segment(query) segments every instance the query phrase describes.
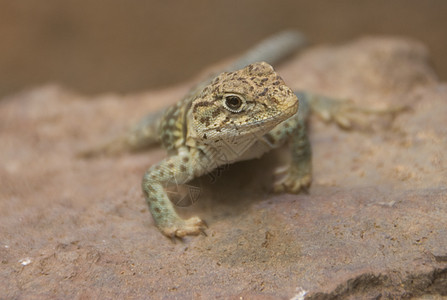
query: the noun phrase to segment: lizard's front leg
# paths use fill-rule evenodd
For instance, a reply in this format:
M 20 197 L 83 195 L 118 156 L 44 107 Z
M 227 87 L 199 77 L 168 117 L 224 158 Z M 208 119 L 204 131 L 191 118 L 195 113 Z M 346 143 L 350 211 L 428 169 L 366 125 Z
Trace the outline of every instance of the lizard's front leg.
M 297 114 L 275 127 L 272 131 L 268 133 L 267 139 L 271 141 L 276 148 L 287 140 L 290 142 L 291 156 L 291 161 L 289 165 L 277 170 L 277 174 L 284 174 L 284 176 L 273 185 L 276 192 L 282 192 L 297 193 L 302 190 L 306 190 L 310 186 L 312 177 L 311 150 L 307 129 L 307 119 L 311 111 L 316 114 L 325 121 L 333 121 L 340 127 L 346 129 L 350 128 L 355 124 L 360 125 L 365 122 L 365 115 L 371 114 L 376 115 L 393 115 L 406 109 L 405 107 L 395 107 L 383 109 L 377 109 L 361 107 L 355 105 L 350 102 L 323 96 L 306 92 L 295 92 L 300 101 L 299 110 Z
M 171 185 L 183 184 L 193 179 L 198 170 L 194 170 L 193 158 L 185 151 L 180 151 L 178 155 L 170 157 L 151 167 L 144 175 L 142 183 L 142 188 L 154 220 L 157 226 L 163 234 L 169 237 L 183 237 L 187 235 L 197 235 L 205 230 L 206 224 L 200 218 L 195 217 L 185 220 L 178 216 L 164 188 Z
M 307 127 L 306 125 L 310 107 L 307 102 L 300 100 L 299 111 L 293 116 L 287 120 L 281 123 L 271 130 L 265 137 L 272 148 L 277 148 L 289 141 L 291 157 L 290 163 L 286 166 L 277 169 L 275 173 L 283 176 L 275 182 L 273 187 L 275 192 L 281 192 L 298 193 L 303 190 L 306 191 L 310 186 L 312 179 L 311 146 L 308 138 Z
M 311 183 L 312 179 L 311 145 L 308 136 L 305 119 L 301 117 L 297 114 L 294 118 L 288 120 L 273 130 L 271 134 L 275 135 L 277 140 L 289 139 L 289 146 L 291 154 L 291 159 L 288 165 L 277 169 L 275 173 L 278 175 L 282 175 L 282 177 L 274 183 L 274 191 L 279 192 L 298 193 L 301 191 L 307 191 Z

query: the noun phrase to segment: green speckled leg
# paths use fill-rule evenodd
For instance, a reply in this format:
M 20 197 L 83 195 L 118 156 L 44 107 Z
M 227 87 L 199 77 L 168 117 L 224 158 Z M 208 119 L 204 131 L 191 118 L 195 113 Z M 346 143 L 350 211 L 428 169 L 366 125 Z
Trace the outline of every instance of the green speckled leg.
M 365 116 L 370 114 L 379 115 L 393 115 L 406 109 L 405 107 L 398 107 L 383 109 L 378 109 L 359 107 L 348 101 L 300 91 L 295 93 L 300 101 L 299 112 L 293 117 L 275 127 L 270 133 L 266 135 L 266 138 L 273 148 L 279 146 L 287 140 L 289 141 L 291 152 L 291 160 L 290 165 L 280 168 L 275 173 L 283 175 L 281 179 L 275 182 L 274 189 L 277 192 L 282 192 L 297 193 L 303 190 L 307 190 L 311 183 L 312 177 L 311 148 L 307 133 L 306 124 L 310 112 L 314 113 L 326 122 L 333 122 L 343 129 L 348 129 L 352 128 L 354 124 L 364 127 L 368 127 Z
M 183 184 L 189 181 L 195 176 L 197 171 L 194 170 L 193 160 L 186 151 L 180 151 L 178 155 L 170 157 L 151 167 L 146 173 L 143 178 L 142 187 L 152 215 L 157 226 L 163 234 L 169 237 L 183 237 L 187 235 L 196 235 L 204 231 L 206 226 L 204 222 L 197 217 L 193 217 L 187 220 L 184 220 L 178 216 L 165 190 L 165 187 L 178 184 Z
M 311 146 L 304 126 L 296 129 L 296 133 L 290 140 L 291 158 L 290 165 L 277 169 L 275 173 L 279 175 L 283 174 L 282 178 L 275 182 L 274 187 L 275 192 L 299 193 L 301 190 L 306 192 L 310 185 L 312 180 L 312 167 Z
M 272 143 L 274 147 L 282 145 L 287 140 L 289 140 L 291 155 L 291 160 L 290 165 L 277 169 L 276 174 L 281 174 L 282 178 L 274 183 L 274 192 L 281 192 L 298 193 L 301 191 L 306 191 L 311 184 L 312 176 L 311 147 L 308 137 L 306 123 L 309 112 L 309 108 L 306 102 L 300 100 L 300 105 L 298 113 L 291 118 L 275 127 L 266 137 Z

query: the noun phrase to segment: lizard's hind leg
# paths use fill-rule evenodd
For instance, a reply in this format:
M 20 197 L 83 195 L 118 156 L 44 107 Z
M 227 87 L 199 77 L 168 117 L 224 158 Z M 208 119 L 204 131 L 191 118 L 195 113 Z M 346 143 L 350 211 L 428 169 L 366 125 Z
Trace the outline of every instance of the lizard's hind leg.
M 122 152 L 131 151 L 139 151 L 155 145 L 160 144 L 159 129 L 160 123 L 165 111 L 162 110 L 157 112 L 149 114 L 143 118 L 126 132 L 108 142 L 90 149 L 83 151 L 79 154 L 82 157 L 90 157 L 104 154 L 109 155 L 117 154 Z
M 325 122 L 333 122 L 343 129 L 372 129 L 370 118 L 381 116 L 384 116 L 394 118 L 399 113 L 409 108 L 405 106 L 395 106 L 383 108 L 377 108 L 366 106 L 360 106 L 355 104 L 351 101 L 346 99 L 338 99 L 302 91 L 299 92 L 295 91 L 295 93 L 300 100 L 300 101 L 308 103 L 312 114 L 316 115 Z
M 370 115 L 385 115 L 392 116 L 406 109 L 406 107 L 394 107 L 382 109 L 377 109 L 366 107 L 359 107 L 348 101 L 341 100 L 327 97 L 306 92 L 295 92 L 300 102 L 299 111 L 296 115 L 287 120 L 276 127 L 269 133 L 267 138 L 272 142 L 275 148 L 287 141 L 290 141 L 291 159 L 290 165 L 277 169 L 276 174 L 283 174 L 283 177 L 274 183 L 274 191 L 281 192 L 297 193 L 308 189 L 311 183 L 312 177 L 311 146 L 309 141 L 307 129 L 307 119 L 310 113 L 314 113 L 326 122 L 333 121 L 340 127 L 346 129 L 352 129 L 356 124 L 368 129 L 369 124 L 366 120 L 365 116 Z

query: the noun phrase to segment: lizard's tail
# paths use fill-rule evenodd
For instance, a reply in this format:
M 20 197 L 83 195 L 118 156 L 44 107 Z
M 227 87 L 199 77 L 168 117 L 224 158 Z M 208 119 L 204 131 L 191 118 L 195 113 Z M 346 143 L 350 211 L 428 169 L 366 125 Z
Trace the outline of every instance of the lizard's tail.
M 307 45 L 307 39 L 302 33 L 292 30 L 288 30 L 276 34 L 262 41 L 244 53 L 240 58 L 225 69 L 225 71 L 233 71 L 244 67 L 253 63 L 263 61 L 269 64 L 274 65 L 288 56 L 303 48 Z

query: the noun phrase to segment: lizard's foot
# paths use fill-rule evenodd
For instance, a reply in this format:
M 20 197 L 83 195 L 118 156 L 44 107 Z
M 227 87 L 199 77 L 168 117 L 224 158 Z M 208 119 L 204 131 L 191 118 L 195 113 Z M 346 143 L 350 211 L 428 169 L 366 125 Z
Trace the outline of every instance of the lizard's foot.
M 312 177 L 310 168 L 306 168 L 302 169 L 294 167 L 284 167 L 276 170 L 275 175 L 284 174 L 282 178 L 276 181 L 273 188 L 274 192 L 284 192 L 296 194 L 302 191 L 306 192 L 310 186 L 312 181 Z
M 198 217 L 193 217 L 187 220 L 179 219 L 169 226 L 164 227 L 158 226 L 161 232 L 168 237 L 175 238 L 180 238 L 184 237 L 188 235 L 197 235 L 202 233 L 206 235 L 205 230 L 207 227 L 206 223 Z
M 354 105 L 351 101 L 345 100 L 346 101 L 322 97 L 321 97 L 313 103 L 313 110 L 323 121 L 328 122 L 334 121 L 340 128 L 348 129 L 352 127 L 353 123 L 358 123 L 362 121 L 359 117 L 358 113 L 360 109 Z
M 333 99 L 321 96 L 314 100 L 312 105 L 312 109 L 323 121 L 328 122 L 334 121 L 339 127 L 346 129 L 350 129 L 354 127 L 358 127 L 368 129 L 370 126 L 370 121 L 368 116 L 377 116 L 381 115 L 390 116 L 392 119 L 398 113 L 409 109 L 405 106 L 399 106 L 384 108 L 374 108 L 357 106 L 351 100 L 343 100 Z

